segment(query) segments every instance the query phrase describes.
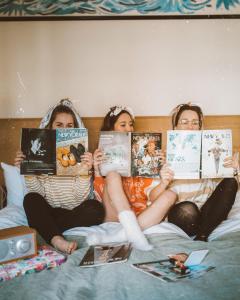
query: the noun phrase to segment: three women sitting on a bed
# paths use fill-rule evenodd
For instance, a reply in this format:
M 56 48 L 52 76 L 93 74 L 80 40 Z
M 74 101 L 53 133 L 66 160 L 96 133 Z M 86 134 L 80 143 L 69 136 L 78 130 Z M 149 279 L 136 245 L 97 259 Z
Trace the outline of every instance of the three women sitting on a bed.
M 208 179 L 191 181 L 173 180 L 174 175 L 170 168 L 165 164 L 160 172 L 161 180 L 137 177 L 122 177 L 116 172 L 111 172 L 104 178 L 100 175 L 99 166 L 103 159 L 103 154 L 99 148 L 94 153 L 94 160 L 91 153 L 84 153 L 81 158 L 86 164 L 89 170 L 94 166 L 95 177 L 94 182 L 95 192 L 103 202 L 104 208 L 101 203 L 95 200 L 85 201 L 89 196 L 91 185 L 91 177 L 84 177 L 30 176 L 26 176 L 26 183 L 29 193 L 25 196 L 24 205 L 29 225 L 37 229 L 44 239 L 58 249 L 67 253 L 72 253 L 77 247 L 77 243 L 73 241 L 66 241 L 62 234 L 65 230 L 75 227 L 96 225 L 102 223 L 106 214 L 105 221 L 119 221 L 122 227 L 112 234 L 89 234 L 88 239 L 89 244 L 108 242 L 117 242 L 129 240 L 137 249 L 150 250 L 151 246 L 142 232 L 142 230 L 160 223 L 168 215 L 168 220 L 177 225 L 190 235 L 196 235 L 196 239 L 206 240 L 209 235 L 227 216 L 234 202 L 237 189 L 237 180 L 229 178 L 219 181 Z M 40 128 L 75 127 L 83 127 L 83 123 L 69 100 L 63 100 L 51 109 L 41 123 Z M 201 129 L 203 118 L 201 110 L 198 106 L 185 104 L 177 107 L 172 117 L 174 129 Z M 101 130 L 108 131 L 112 130 L 126 132 L 134 131 L 134 116 L 129 108 L 113 107 L 105 117 Z M 236 156 L 226 160 L 225 165 L 239 170 L 239 163 Z M 14 165 L 19 165 L 24 156 L 22 152 L 18 152 Z M 162 152 L 161 161 L 166 161 Z
M 75 227 L 97 225 L 102 223 L 104 218 L 104 209 L 101 203 L 96 200 L 87 200 L 89 196 L 91 188 L 91 176 L 62 177 L 42 175 L 40 176 L 25 176 L 26 185 L 29 192 L 24 199 L 24 207 L 28 220 L 29 226 L 35 228 L 44 239 L 59 250 L 71 254 L 77 247 L 76 241 L 69 241 L 65 240 L 62 234 L 65 230 Z M 48 128 L 52 129 L 61 128 L 84 127 L 80 117 L 69 100 L 61 100 L 57 105 L 49 110 L 47 114 L 41 121 L 40 128 Z M 93 162 L 92 153 L 86 152 L 81 156 L 81 160 L 86 164 L 88 171 L 92 169 Z M 19 166 L 24 157 L 23 152 L 18 152 L 15 161 L 15 165 Z
M 113 171 L 109 172 L 105 178 L 100 176 L 99 167 L 103 159 L 103 154 L 99 148 L 94 152 L 94 163 L 95 177 L 94 184 L 95 192 L 102 198 L 106 211 L 105 221 L 119 221 L 123 227 L 111 235 L 103 234 L 89 234 L 87 243 L 92 244 L 112 242 L 117 242 L 128 240 L 138 249 L 147 250 L 151 248 L 141 230 L 160 223 L 168 214 L 168 221 L 177 225 L 191 236 L 196 235 L 195 239 L 206 241 L 209 235 L 222 221 L 226 219 L 231 208 L 234 202 L 238 186 L 237 182 L 235 178 L 228 178 L 221 180 L 208 179 L 194 180 L 173 180 L 175 174 L 165 163 L 160 172 L 161 181 L 148 178 L 135 177 L 121 177 L 118 173 Z M 183 104 L 176 108 L 172 117 L 173 129 L 184 130 L 199 130 L 202 128 L 203 116 L 201 109 L 197 106 L 188 104 Z M 101 130 L 129 131 L 133 131 L 134 117 L 130 110 L 126 108 L 113 107 L 108 113 L 105 118 Z M 239 168 L 239 163 L 236 155 L 225 160 L 225 167 L 232 167 L 237 171 Z

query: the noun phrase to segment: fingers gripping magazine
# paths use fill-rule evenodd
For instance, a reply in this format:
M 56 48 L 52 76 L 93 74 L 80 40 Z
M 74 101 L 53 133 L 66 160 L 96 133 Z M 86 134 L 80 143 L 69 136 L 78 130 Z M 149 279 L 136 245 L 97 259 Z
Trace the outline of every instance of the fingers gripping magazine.
M 123 243 L 119 244 L 113 243 L 115 244 L 98 245 L 90 246 L 82 260 L 81 259 L 80 266 L 83 267 L 90 267 L 113 263 L 125 262 L 129 258 L 132 248 L 130 243 Z

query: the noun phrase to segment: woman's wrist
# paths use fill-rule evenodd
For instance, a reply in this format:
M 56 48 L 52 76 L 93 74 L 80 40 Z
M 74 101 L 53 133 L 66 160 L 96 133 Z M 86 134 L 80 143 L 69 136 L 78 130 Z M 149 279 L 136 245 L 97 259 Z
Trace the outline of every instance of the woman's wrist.
M 169 186 L 172 181 L 173 180 L 169 180 L 165 179 L 166 180 L 161 179 L 159 186 L 163 189 L 165 189 Z
M 94 175 L 96 177 L 101 177 L 103 176 L 99 173 L 101 172 L 96 172 L 95 170 Z
M 234 168 L 233 171 L 233 176 L 238 176 L 239 174 L 239 168 Z

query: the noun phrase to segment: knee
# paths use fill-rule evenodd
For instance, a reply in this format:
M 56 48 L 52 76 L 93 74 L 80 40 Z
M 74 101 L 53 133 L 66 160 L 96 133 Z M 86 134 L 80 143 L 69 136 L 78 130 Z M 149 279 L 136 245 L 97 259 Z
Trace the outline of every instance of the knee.
M 94 226 L 95 224 L 97 225 L 102 223 L 105 217 L 105 209 L 102 203 L 96 200 L 85 200 L 79 207 L 79 209 L 83 212 L 85 216 L 89 216 L 90 219 L 94 221 L 93 224 Z
M 200 218 L 200 212 L 196 204 L 188 201 L 186 201 L 175 205 L 173 208 L 171 208 L 168 214 L 168 221 L 178 226 L 190 236 L 195 234 L 197 230 Z
M 110 171 L 107 175 L 105 179 L 106 184 L 108 185 L 112 183 L 112 182 L 116 182 L 116 181 L 120 182 L 121 180 L 121 176 L 118 172 L 114 171 Z
M 169 214 L 175 212 L 179 212 L 181 211 L 185 215 L 187 214 L 192 215 L 194 212 L 195 214 L 199 212 L 198 206 L 194 203 L 189 201 L 184 201 L 179 203 L 178 203 L 171 208 Z
M 37 204 L 43 201 L 45 201 L 43 197 L 40 194 L 33 192 L 26 194 L 23 201 L 23 206 L 25 210 L 25 211 L 32 208 L 32 207 L 36 207 Z

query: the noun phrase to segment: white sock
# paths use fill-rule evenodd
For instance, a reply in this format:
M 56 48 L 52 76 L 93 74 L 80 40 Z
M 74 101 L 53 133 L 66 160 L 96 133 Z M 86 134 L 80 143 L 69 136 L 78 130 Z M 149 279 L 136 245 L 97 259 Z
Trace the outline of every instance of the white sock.
M 89 245 L 103 244 L 105 243 L 126 242 L 128 239 L 126 235 L 125 230 L 122 228 L 117 228 L 117 230 L 116 230 L 110 234 L 108 233 L 91 233 L 87 236 L 86 240 Z
M 152 245 L 149 244 L 146 238 L 139 225 L 136 217 L 133 211 L 129 210 L 126 210 L 119 213 L 118 218 L 124 229 L 128 240 L 132 243 L 133 247 L 139 249 L 139 250 L 148 251 L 152 249 Z

